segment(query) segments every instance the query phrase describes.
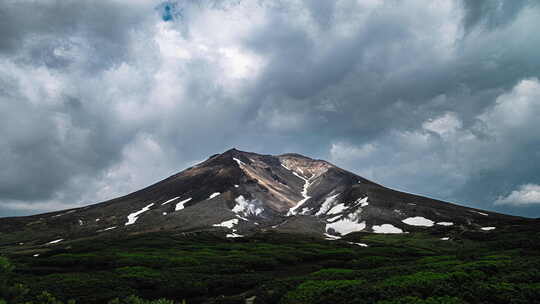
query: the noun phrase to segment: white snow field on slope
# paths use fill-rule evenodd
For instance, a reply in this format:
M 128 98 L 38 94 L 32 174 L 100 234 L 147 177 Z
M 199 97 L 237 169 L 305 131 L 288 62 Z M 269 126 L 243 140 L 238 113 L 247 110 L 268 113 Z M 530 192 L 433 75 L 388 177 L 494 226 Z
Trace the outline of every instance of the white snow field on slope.
M 62 216 L 73 213 L 73 212 L 77 211 L 76 209 L 74 210 L 70 210 L 64 213 L 60 214 L 59 214 L 52 216 L 53 218 Z
M 434 225 L 434 221 L 430 220 L 420 216 L 415 216 L 417 217 L 410 217 L 401 221 L 404 223 L 413 226 L 420 226 L 427 227 L 431 227 Z
M 488 216 L 488 214 L 476 211 L 470 211 L 484 216 Z
M 58 240 L 54 240 L 47 243 L 48 244 L 55 244 L 60 242 L 64 240 L 62 239 L 56 239 Z
M 439 225 L 444 226 L 450 226 L 454 225 L 453 222 L 438 222 L 435 224 Z
M 390 224 L 383 224 L 381 225 L 376 225 L 372 226 L 372 231 L 373 229 L 374 233 L 388 234 L 398 234 L 403 233 L 403 230 Z
M 155 203 L 152 203 L 146 206 L 142 209 L 136 212 L 132 213 L 127 216 L 128 220 L 129 221 L 125 223 L 125 226 L 134 224 L 137 220 L 139 215 L 149 210 L 154 204 Z
M 337 214 L 342 212 L 347 208 L 344 203 L 341 203 L 334 206 L 328 211 L 325 213 L 328 215 L 332 215 Z
M 341 235 L 344 235 L 352 232 L 364 230 L 366 228 L 366 224 L 365 221 L 359 223 L 353 219 L 352 220 L 350 216 L 347 217 L 336 221 L 335 222 L 326 224 L 326 232 L 329 232 L 330 229 L 334 229 L 333 230 Z
M 242 196 L 244 195 L 241 195 L 235 199 L 236 205 L 234 206 L 232 210 L 234 213 L 241 214 L 244 216 L 257 216 L 261 214 L 264 210 L 261 203 L 257 204 L 257 201 L 251 200 L 247 200 Z
M 181 210 L 185 208 L 184 204 L 188 202 L 193 198 L 189 197 L 191 198 L 188 198 L 184 200 L 183 200 L 176 204 L 175 209 L 175 211 L 177 211 Z
M 326 220 L 328 222 L 333 222 L 342 217 L 342 215 L 338 215 L 336 216 L 335 216 Z
M 330 240 L 339 240 L 341 237 L 324 233 L 325 237 L 325 239 Z
M 227 236 L 225 237 L 230 238 L 234 238 L 245 237 L 242 235 L 238 234 L 234 232 L 231 233 L 225 235 Z
M 296 215 L 297 211 L 296 210 L 302 206 L 305 202 L 311 198 L 307 193 L 310 185 L 311 185 L 311 178 L 306 178 L 293 171 L 291 171 L 293 174 L 304 181 L 304 185 L 301 194 L 304 198 L 298 202 L 297 203 L 294 207 L 290 208 L 287 214 L 288 216 L 291 215 Z
M 239 166 L 247 165 L 245 163 L 240 160 L 236 158 L 233 158 L 234 162 L 235 160 Z
M 173 198 L 168 200 L 161 204 L 161 205 L 165 205 L 180 198 L 181 197 L 175 197 Z
M 348 208 L 344 203 L 337 204 L 332 206 L 339 194 L 340 193 L 333 195 L 326 198 L 324 202 L 322 203 L 320 208 L 316 215 L 321 215 L 325 214 L 328 215 L 332 215 L 341 213 Z M 364 207 L 369 205 L 368 198 L 367 196 L 363 198 L 358 198 L 353 204 L 353 206 L 357 206 L 360 205 L 360 207 Z
M 366 197 L 357 199 L 354 203 L 355 206 L 359 204 L 360 204 L 360 207 L 365 207 L 369 205 L 368 199 L 367 195 Z
M 326 214 L 326 212 L 332 208 L 332 205 L 336 200 L 340 193 L 337 193 L 337 194 L 326 197 L 324 202 L 322 203 L 320 208 L 316 215 L 322 215 Z
M 481 230 L 486 231 L 488 231 L 496 229 L 496 227 L 482 227 Z
M 236 225 L 238 224 L 238 219 L 231 219 L 222 222 L 218 224 L 214 224 L 213 226 L 218 227 L 223 227 L 231 229 Z
M 357 245 L 363 247 L 369 247 L 368 245 L 364 243 L 352 242 L 347 242 L 348 244 Z
M 221 223 L 212 225 L 215 227 L 222 227 L 226 228 L 231 229 L 231 233 L 226 234 L 227 239 L 228 238 L 232 238 L 243 237 L 243 235 L 237 234 L 237 229 L 234 229 L 234 226 L 238 224 L 239 220 L 237 219 L 232 219 L 224 221 Z
M 208 199 L 211 199 L 215 197 L 220 195 L 222 193 L 218 192 L 214 192 L 216 193 L 212 193 L 209 197 Z
M 305 215 L 312 211 L 314 209 L 312 208 L 305 207 L 301 210 L 300 214 Z

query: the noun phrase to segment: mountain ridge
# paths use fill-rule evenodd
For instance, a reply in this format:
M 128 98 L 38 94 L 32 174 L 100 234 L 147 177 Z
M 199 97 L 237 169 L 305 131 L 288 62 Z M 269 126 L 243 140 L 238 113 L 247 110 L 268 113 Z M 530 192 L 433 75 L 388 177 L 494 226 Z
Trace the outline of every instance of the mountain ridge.
M 157 231 L 209 231 L 229 238 L 248 236 L 256 232 L 271 231 L 311 235 L 335 239 L 354 232 L 385 233 L 403 233 L 426 230 L 435 231 L 458 231 L 471 230 L 488 231 L 509 223 L 528 219 L 458 205 L 390 189 L 334 165 L 324 160 L 313 159 L 296 153 L 287 153 L 274 156 L 241 151 L 234 148 L 219 154 L 215 154 L 200 163 L 135 192 L 107 201 L 82 207 L 23 217 L 5 218 L 0 219 L 0 245 L 14 242 L 41 245 L 60 239 L 67 240 L 111 234 L 127 234 Z

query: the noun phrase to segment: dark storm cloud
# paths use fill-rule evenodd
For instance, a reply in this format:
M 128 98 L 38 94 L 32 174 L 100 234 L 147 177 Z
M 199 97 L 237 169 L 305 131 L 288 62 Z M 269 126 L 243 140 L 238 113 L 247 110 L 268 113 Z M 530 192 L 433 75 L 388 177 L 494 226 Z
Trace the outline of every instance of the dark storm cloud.
M 64 67 L 71 61 L 54 53 L 54 49 L 61 49 L 68 52 L 72 50 L 76 52 L 78 47 L 84 47 L 89 53 L 84 62 L 77 62 L 85 65 L 87 70 L 92 71 L 96 68 L 102 68 L 124 59 L 130 36 L 130 31 L 136 31 L 149 12 L 140 10 L 137 6 L 115 1 L 96 2 L 84 1 L 48 1 L 6 1 L 0 4 L 0 53 L 13 55 L 20 54 L 18 59 L 29 64 L 46 64 L 49 68 Z
M 242 1 L 174 2 L 116 0 L 97 3 L 90 1 L 11 1 L 0 4 L 0 155 L 0 212 L 7 215 L 56 209 L 99 201 L 135 190 L 232 146 L 261 153 L 297 152 L 329 160 L 389 186 L 480 207 L 538 217 L 540 210 L 531 197 L 540 181 L 536 164 L 538 138 L 534 132 L 536 121 L 540 57 L 536 55 L 540 40 L 534 32 L 539 25 L 540 9 L 531 0 L 503 1 L 490 0 L 453 2 L 409 1 Z M 497 150 L 496 156 L 485 156 Z
M 517 17 L 520 12 L 528 6 L 536 5 L 536 1 L 532 0 L 516 0 L 512 1 L 498 0 L 485 0 L 471 1 L 463 0 L 462 2 L 465 10 L 464 27 L 467 31 L 477 26 L 482 25 L 486 26 L 491 29 L 499 26 L 503 26 L 513 21 Z

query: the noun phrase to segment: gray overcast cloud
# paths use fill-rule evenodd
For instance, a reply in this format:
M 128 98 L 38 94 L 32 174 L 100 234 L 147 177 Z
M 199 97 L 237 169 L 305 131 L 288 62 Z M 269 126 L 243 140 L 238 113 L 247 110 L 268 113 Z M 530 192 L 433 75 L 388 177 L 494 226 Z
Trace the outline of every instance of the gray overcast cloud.
M 5 0 L 0 3 L 0 216 L 22 215 L 86 205 L 135 191 L 230 147 L 266 154 L 293 152 L 327 160 L 387 186 L 479 208 L 532 217 L 540 217 L 540 39 L 540 7 L 535 0 L 433 0 L 185 1 L 116 0 L 103 1 L 57 0 Z

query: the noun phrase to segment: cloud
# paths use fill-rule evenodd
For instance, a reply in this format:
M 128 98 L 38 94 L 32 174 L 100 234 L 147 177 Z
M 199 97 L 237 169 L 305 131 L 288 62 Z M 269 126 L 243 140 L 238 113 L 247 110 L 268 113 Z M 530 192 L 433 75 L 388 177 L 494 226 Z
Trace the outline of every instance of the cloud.
M 342 143 L 338 142 L 331 145 L 330 154 L 332 159 L 337 161 L 354 159 L 365 158 L 376 152 L 376 147 L 372 144 L 366 144 L 359 147 L 354 146 L 346 143 Z
M 508 196 L 502 196 L 498 198 L 495 202 L 495 204 L 505 204 L 517 206 L 527 205 L 534 204 L 540 204 L 540 185 L 532 184 L 526 184 L 521 186 L 516 190 L 512 191 Z
M 333 144 L 331 148 L 331 159 L 344 167 L 351 168 L 387 185 L 401 189 L 423 189 L 423 193 L 450 200 L 457 200 L 467 204 L 489 208 L 492 201 L 499 197 L 498 202 L 502 202 L 501 193 L 506 187 L 510 187 L 527 179 L 534 178 L 538 169 L 533 159 L 539 155 L 532 150 L 538 148 L 539 136 L 536 132 L 529 132 L 540 128 L 537 118 L 540 113 L 540 106 L 538 102 L 540 95 L 540 82 L 536 78 L 521 80 L 514 88 L 498 96 L 492 106 L 476 116 L 473 123 L 465 128 L 456 113 L 447 113 L 424 121 L 418 129 L 411 131 L 394 131 L 360 146 L 349 144 Z M 378 147 L 377 153 L 364 153 L 366 147 Z M 486 192 L 493 183 L 501 188 Z M 460 196 L 460 192 L 469 194 L 467 196 Z M 522 154 L 525 150 L 533 153 Z
M 533 34 L 540 25 L 540 9 L 533 1 L 519 0 L 511 3 L 495 0 L 432 3 L 424 0 L 398 1 L 167 1 L 28 1 L 1 1 L 0 7 L 0 215 L 21 214 L 81 205 L 125 194 L 180 170 L 201 159 L 232 147 L 263 153 L 297 152 L 331 161 L 389 186 L 487 208 L 500 196 L 538 179 L 538 152 L 537 117 L 540 36 Z M 540 209 L 525 212 L 540 215 Z
M 458 129 L 462 127 L 462 123 L 461 122 L 455 113 L 449 113 L 451 112 L 445 114 L 434 119 L 430 119 L 422 124 L 423 129 L 433 132 L 441 136 L 449 136 L 455 133 Z
M 528 6 L 536 5 L 536 2 L 531 0 L 516 0 L 512 1 L 496 0 L 486 0 L 468 1 L 464 0 L 462 3 L 465 9 L 464 24 L 465 29 L 469 30 L 474 27 L 482 25 L 491 29 L 499 26 L 503 26 L 513 21 L 519 14 L 523 10 Z

